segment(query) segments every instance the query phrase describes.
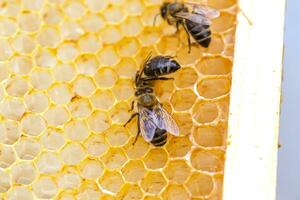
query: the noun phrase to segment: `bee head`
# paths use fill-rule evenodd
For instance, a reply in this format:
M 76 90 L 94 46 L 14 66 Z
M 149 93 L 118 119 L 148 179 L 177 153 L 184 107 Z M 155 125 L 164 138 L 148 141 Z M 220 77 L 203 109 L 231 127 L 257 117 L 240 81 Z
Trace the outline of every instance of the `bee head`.
M 160 13 L 162 18 L 165 19 L 167 18 L 168 8 L 168 7 L 170 3 L 167 2 L 163 3 L 163 4 L 160 9 Z

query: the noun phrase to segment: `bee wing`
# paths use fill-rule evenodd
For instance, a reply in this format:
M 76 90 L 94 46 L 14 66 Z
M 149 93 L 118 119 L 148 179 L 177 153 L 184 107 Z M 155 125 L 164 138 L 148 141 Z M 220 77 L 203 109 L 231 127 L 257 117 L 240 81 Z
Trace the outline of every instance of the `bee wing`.
M 211 23 L 211 22 L 206 16 L 199 14 L 195 13 L 183 12 L 179 12 L 175 14 L 175 16 L 181 18 L 192 21 L 192 22 L 204 25 L 210 25 Z
M 217 10 L 207 6 L 202 5 L 195 3 L 189 2 L 187 2 L 184 4 L 191 7 L 193 12 L 196 13 L 197 13 L 206 17 L 210 19 L 212 19 L 216 18 L 220 16 L 220 12 Z
M 159 103 L 154 109 L 154 111 L 156 114 L 156 124 L 157 124 L 159 128 L 167 130 L 170 134 L 177 136 L 179 136 L 179 129 L 175 121 L 168 113 Z
M 153 118 L 155 118 L 153 111 L 150 110 L 140 105 L 138 105 L 139 119 L 140 130 L 143 137 L 147 142 L 149 142 L 153 139 L 155 132 L 156 128 L 158 127 L 154 122 Z

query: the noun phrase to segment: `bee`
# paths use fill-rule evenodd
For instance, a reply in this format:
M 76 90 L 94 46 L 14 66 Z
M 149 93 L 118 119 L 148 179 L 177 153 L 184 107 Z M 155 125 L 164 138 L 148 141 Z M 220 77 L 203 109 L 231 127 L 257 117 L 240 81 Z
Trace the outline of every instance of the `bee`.
M 208 48 L 210 44 L 211 40 L 211 31 L 210 27 L 211 23 L 211 19 L 217 18 L 221 14 L 217 10 L 201 5 L 194 3 L 184 3 L 172 2 L 174 3 L 164 2 L 160 8 L 160 14 L 163 19 L 166 20 L 169 25 L 175 25 L 176 23 L 177 33 L 179 30 L 179 26 L 182 25 L 186 33 L 188 38 L 189 54 L 191 50 L 191 43 L 190 34 L 194 38 L 197 43 L 206 48 Z M 154 17 L 154 26 L 157 17 L 159 14 Z
M 124 125 L 124 128 L 134 117 L 138 116 L 138 131 L 134 141 L 133 146 L 135 144 L 140 134 L 141 134 L 146 141 L 149 142 L 155 146 L 163 146 L 167 141 L 167 132 L 178 137 L 179 133 L 179 129 L 176 123 L 168 113 L 162 106 L 162 105 L 155 96 L 153 88 L 155 80 L 168 80 L 173 79 L 161 76 L 164 75 L 169 74 L 174 72 L 180 68 L 180 65 L 176 61 L 169 57 L 158 56 L 151 59 L 149 55 L 148 57 L 142 66 L 142 70 L 136 72 L 135 83 L 136 89 L 135 93 L 136 101 L 132 102 L 131 110 L 133 110 L 135 103 L 137 103 L 138 112 L 133 114 L 129 119 Z

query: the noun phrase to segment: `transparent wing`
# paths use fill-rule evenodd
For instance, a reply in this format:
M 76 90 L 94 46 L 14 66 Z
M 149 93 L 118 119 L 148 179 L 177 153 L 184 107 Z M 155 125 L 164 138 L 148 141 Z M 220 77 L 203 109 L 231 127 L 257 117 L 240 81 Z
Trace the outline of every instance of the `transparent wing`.
M 191 7 L 191 11 L 195 13 L 197 13 L 206 17 L 210 19 L 212 19 L 216 18 L 220 16 L 220 12 L 218 10 L 211 8 L 207 6 L 202 5 L 195 3 L 189 2 L 185 2 L 185 6 L 186 5 Z
M 150 110 L 140 105 L 138 105 L 138 110 L 140 118 L 139 120 L 140 128 L 141 133 L 144 139 L 148 142 L 149 142 L 153 139 L 157 125 L 154 123 L 153 116 L 155 116 L 153 112 L 153 111 Z
M 158 105 L 153 109 L 155 113 L 155 117 L 156 123 L 159 128 L 167 130 L 170 134 L 177 136 L 179 136 L 179 129 L 175 121 L 168 113 L 160 104 L 156 104 Z
M 210 25 L 211 23 L 211 22 L 206 16 L 199 14 L 195 13 L 183 12 L 179 12 L 175 14 L 175 16 L 181 18 L 192 21 L 192 22 L 204 25 Z

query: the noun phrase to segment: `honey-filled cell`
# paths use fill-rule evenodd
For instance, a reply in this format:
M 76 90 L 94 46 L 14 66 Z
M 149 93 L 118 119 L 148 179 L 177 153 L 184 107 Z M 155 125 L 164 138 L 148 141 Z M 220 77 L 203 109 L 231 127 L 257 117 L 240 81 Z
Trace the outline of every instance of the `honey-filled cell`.
M 191 53 L 189 50 L 187 34 L 181 25 L 177 33 L 176 25 L 169 25 L 160 15 L 161 0 L 25 0 L 4 2 L 0 11 L 0 119 L 0 198 L 11 200 L 21 199 L 94 200 L 183 200 L 187 199 L 216 200 L 221 199 L 229 107 L 231 80 L 235 40 L 237 0 L 209 0 L 204 4 L 220 11 L 220 16 L 212 20 L 211 29 L 211 41 L 208 48 L 204 48 L 192 38 Z M 135 78 L 137 71 L 142 68 L 146 58 L 150 53 L 153 57 L 158 55 L 169 56 L 180 64 L 181 68 L 175 72 L 166 75 L 173 80 L 153 82 L 154 95 L 178 125 L 179 137 L 168 132 L 166 144 L 161 147 L 156 147 L 144 138 L 144 132 L 137 137 L 139 120 L 135 117 L 125 128 L 123 124 L 138 110 L 137 106 L 130 110 L 132 101 L 137 101 L 135 94 L 136 89 Z

